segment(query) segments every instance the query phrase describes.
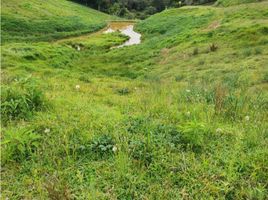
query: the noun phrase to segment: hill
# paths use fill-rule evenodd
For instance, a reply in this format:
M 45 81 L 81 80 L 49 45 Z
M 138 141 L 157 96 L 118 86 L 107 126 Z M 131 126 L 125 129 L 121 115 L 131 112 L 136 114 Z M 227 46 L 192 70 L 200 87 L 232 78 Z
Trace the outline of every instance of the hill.
M 266 1 L 264 0 L 218 0 L 216 3 L 216 5 L 223 6 L 229 6 L 242 4 L 249 3 L 255 3 L 263 1 Z
M 263 199 L 267 199 L 268 138 L 267 134 L 268 88 L 267 46 L 268 42 L 268 1 L 227 7 L 203 6 L 192 6 L 175 9 L 168 9 L 136 24 L 135 30 L 142 34 L 142 44 L 120 48 L 113 48 L 123 43 L 127 38 L 117 32 L 104 34 L 100 32 L 47 42 L 40 37 L 36 37 L 33 43 L 24 38 L 12 39 L 17 34 L 10 32 L 9 42 L 2 45 L 1 124 L 1 153 L 2 197 L 12 199 Z M 85 19 L 88 14 L 83 7 L 68 3 L 78 9 L 79 17 Z M 14 19 L 17 14 L 13 10 L 10 14 Z M 55 1 L 49 5 L 54 5 L 62 1 Z M 27 12 L 23 7 L 21 13 Z
M 104 27 L 106 25 L 106 21 L 114 17 L 105 14 L 65 0 L 59 0 L 55 1 L 51 0 L 44 1 L 38 0 L 23 0 L 19 1 L 13 0 L 4 0 L 1 4 L 2 8 L 1 21 L 2 19 L 1 27 L 3 32 L 2 35 L 2 42 L 11 41 L 36 41 L 41 40 L 45 41 L 68 36 L 77 35 L 84 33 L 92 32 Z

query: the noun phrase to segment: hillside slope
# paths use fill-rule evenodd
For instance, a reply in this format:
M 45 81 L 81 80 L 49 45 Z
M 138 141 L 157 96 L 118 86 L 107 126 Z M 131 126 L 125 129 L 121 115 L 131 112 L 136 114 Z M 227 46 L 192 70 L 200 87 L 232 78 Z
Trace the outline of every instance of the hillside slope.
M 2 127 L 1 136 L 1 183 L 3 199 L 166 199 L 255 199 L 266 200 L 268 195 L 267 185 L 268 175 L 268 134 L 268 61 L 268 2 L 261 2 L 228 7 L 200 6 L 185 7 L 178 9 L 168 9 L 137 23 L 135 29 L 142 34 L 142 44 L 121 48 L 111 48 L 124 42 L 126 38 L 117 32 L 108 34 L 99 33 L 50 42 L 43 42 L 41 37 L 37 37 L 34 43 L 26 42 L 25 38 L 13 38 L 11 34 L 8 42 L 1 46 L 2 53 L 1 118 Z M 85 18 L 89 14 L 78 7 L 79 18 Z M 61 1 L 51 1 L 50 5 L 58 5 Z M 23 8 L 19 12 L 24 13 L 27 9 Z M 16 18 L 14 11 L 11 17 Z
M 1 27 L 3 32 L 2 37 L 2 42 L 10 41 L 43 40 L 48 40 L 74 35 L 78 35 L 82 33 L 92 32 L 98 30 L 106 25 L 106 20 L 113 18 L 108 15 L 66 0 L 59 0 L 55 1 L 51 0 L 44 1 L 40 0 L 22 0 L 18 1 L 14 0 L 4 0 L 1 2 L 2 10 L 2 19 Z
M 263 1 L 268 1 L 266 0 L 217 0 L 216 5 L 221 6 L 229 6 L 242 4 L 249 3 L 255 3 Z

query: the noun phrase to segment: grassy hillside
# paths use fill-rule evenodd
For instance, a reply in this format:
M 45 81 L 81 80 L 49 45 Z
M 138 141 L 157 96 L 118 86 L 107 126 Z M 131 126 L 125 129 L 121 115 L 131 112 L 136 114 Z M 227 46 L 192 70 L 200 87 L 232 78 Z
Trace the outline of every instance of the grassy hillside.
M 118 33 L 104 34 L 99 33 L 51 42 L 43 42 L 40 37 L 36 43 L 15 42 L 10 42 L 2 45 L 2 75 L 1 116 L 2 130 L 1 134 L 2 197 L 12 199 L 260 199 L 267 200 L 268 172 L 268 123 L 268 62 L 268 37 L 268 2 L 257 3 L 227 7 L 201 6 L 167 10 L 138 23 L 135 29 L 142 34 L 142 44 L 116 49 L 110 49 L 127 39 Z M 80 18 L 86 18 L 84 12 L 77 7 Z M 15 33 L 9 32 L 10 41 L 14 41 Z M 77 50 L 78 44 L 81 50 Z
M 92 32 L 98 30 L 106 25 L 106 20 L 113 18 L 107 15 L 71 2 L 66 0 L 56 0 L 58 1 L 50 0 L 45 1 L 39 0 L 22 0 L 18 1 L 14 0 L 3 0 L 1 4 L 2 8 L 1 21 L 2 19 L 1 27 L 3 32 L 2 37 L 2 42 L 11 41 L 25 41 L 32 40 L 36 41 L 41 40 L 45 41 L 62 37 L 66 37 L 72 35 L 78 35 L 82 33 Z
M 266 1 L 264 0 L 218 0 L 216 3 L 216 5 L 225 6 L 229 6 L 242 4 L 249 3 L 255 3 L 263 1 Z

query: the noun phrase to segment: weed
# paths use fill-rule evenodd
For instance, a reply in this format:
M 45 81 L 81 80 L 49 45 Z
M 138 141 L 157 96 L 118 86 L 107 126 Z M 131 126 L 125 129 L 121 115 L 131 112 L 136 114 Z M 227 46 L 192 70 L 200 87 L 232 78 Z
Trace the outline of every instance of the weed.
M 120 88 L 122 89 L 118 89 L 117 92 L 119 95 L 126 95 L 130 93 L 130 90 L 127 88 Z
M 113 148 L 115 147 L 115 143 L 113 138 L 109 135 L 102 135 L 98 137 L 96 137 L 90 142 L 88 147 L 89 147 L 91 152 L 93 155 L 93 159 L 106 158 L 114 153 Z
M 30 85 L 25 85 L 21 90 L 20 88 L 13 86 L 6 86 L 2 87 L 1 104 L 1 120 L 3 123 L 7 123 L 9 121 L 20 119 L 28 120 L 33 114 L 34 112 L 43 110 L 46 106 L 47 105 L 45 97 L 42 91 L 37 88 L 36 86 Z
M 214 52 L 217 51 L 218 47 L 216 44 L 212 43 L 209 48 L 210 50 L 210 52 Z
M 184 78 L 184 76 L 182 75 L 179 75 L 175 76 L 175 81 L 178 82 L 182 81 Z
M 264 83 L 268 83 L 268 72 L 266 72 L 263 76 L 263 81 Z
M 9 129 L 4 131 L 4 136 L 3 140 L 1 144 L 2 148 L 2 153 L 3 157 L 2 159 L 3 163 L 2 164 L 13 161 L 20 162 L 30 159 L 32 154 L 35 152 L 41 143 L 41 136 L 36 133 L 32 130 L 30 129 L 23 128 L 19 129 Z
M 87 83 L 91 83 L 91 80 L 89 76 L 85 75 L 81 75 L 79 78 L 79 80 L 84 82 Z
M 147 142 L 139 141 L 130 141 L 129 148 L 130 154 L 133 159 L 137 161 L 141 165 L 145 165 L 147 167 L 152 163 L 153 159 L 152 149 L 151 149 L 149 144 Z
M 196 46 L 196 48 L 194 48 L 192 55 L 194 56 L 199 54 L 199 50 Z

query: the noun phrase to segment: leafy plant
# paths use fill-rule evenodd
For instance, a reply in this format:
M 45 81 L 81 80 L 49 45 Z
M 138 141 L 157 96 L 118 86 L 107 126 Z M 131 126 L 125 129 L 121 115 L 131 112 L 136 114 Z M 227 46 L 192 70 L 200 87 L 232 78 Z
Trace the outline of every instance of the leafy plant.
M 129 88 L 120 88 L 122 89 L 118 89 L 117 92 L 119 95 L 126 95 L 130 93 L 130 92 Z
M 80 157 L 86 155 L 91 156 L 92 159 L 95 159 L 106 158 L 113 154 L 114 153 L 115 143 L 113 137 L 105 134 L 105 135 L 98 136 L 94 138 L 90 141 L 86 141 L 86 142 L 81 141 L 81 145 L 77 148 L 78 153 Z
M 44 95 L 43 92 L 33 85 L 22 85 L 21 83 L 22 87 L 14 86 L 13 85 L 9 86 L 3 86 L 2 88 L 1 101 L 1 120 L 4 124 L 8 122 L 13 120 L 22 119 L 26 120 L 30 118 L 33 114 L 34 112 L 39 111 L 40 111 L 46 107 L 46 100 Z
M 3 164 L 7 162 L 13 161 L 20 162 L 29 159 L 34 152 L 36 151 L 39 146 L 41 142 L 41 136 L 34 132 L 33 130 L 24 128 L 22 129 L 12 129 L 4 131 L 3 138 L 3 140 L 1 144 L 2 150 L 2 158 Z
M 205 126 L 204 124 L 195 122 L 190 122 L 186 124 L 178 127 L 177 138 L 178 136 L 177 141 L 181 146 L 182 148 L 186 150 L 189 149 L 195 152 L 199 152 L 204 148 L 207 137 L 210 132 L 209 131 Z

